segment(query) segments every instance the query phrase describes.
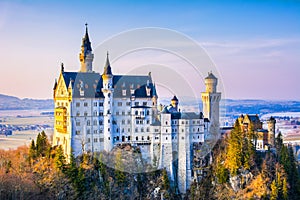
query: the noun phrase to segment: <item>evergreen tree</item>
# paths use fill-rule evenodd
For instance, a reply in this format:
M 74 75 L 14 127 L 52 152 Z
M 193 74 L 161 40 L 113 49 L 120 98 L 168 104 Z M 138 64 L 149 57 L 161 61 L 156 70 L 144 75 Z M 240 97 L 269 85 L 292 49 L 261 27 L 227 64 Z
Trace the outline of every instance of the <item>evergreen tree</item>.
M 42 132 L 38 134 L 37 139 L 36 146 L 37 156 L 45 156 L 49 146 L 50 146 L 46 135 L 44 131 L 42 131 Z
M 57 168 L 63 171 L 65 168 L 66 162 L 62 147 L 61 146 L 57 146 L 59 147 L 56 149 L 54 160 L 55 164 Z
M 29 162 L 30 164 L 35 160 L 36 156 L 36 148 L 34 140 L 32 140 L 29 148 Z

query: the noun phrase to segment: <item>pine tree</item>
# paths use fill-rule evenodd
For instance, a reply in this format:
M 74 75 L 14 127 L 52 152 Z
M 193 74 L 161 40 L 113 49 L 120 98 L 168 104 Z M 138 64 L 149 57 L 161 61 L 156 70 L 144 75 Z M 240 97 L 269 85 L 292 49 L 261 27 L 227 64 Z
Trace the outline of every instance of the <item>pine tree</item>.
M 42 131 L 42 132 L 38 134 L 36 142 L 36 146 L 37 156 L 45 156 L 49 146 L 50 146 L 46 135 L 44 131 Z
M 29 163 L 31 164 L 36 158 L 36 148 L 34 140 L 32 140 L 29 148 Z
M 55 165 L 57 168 L 63 171 L 65 168 L 66 162 L 62 147 L 60 146 L 58 146 L 58 148 L 56 150 L 54 159 Z

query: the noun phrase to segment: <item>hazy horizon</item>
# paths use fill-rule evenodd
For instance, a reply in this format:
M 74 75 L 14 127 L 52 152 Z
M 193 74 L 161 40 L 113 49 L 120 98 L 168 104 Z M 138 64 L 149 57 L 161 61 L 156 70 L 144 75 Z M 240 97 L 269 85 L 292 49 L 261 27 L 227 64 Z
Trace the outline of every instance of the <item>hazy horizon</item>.
M 158 27 L 173 30 L 190 38 L 203 47 L 215 65 L 226 92 L 222 98 L 229 99 L 295 100 L 300 100 L 300 58 L 300 1 L 294 1 L 193 1 L 189 2 L 175 1 L 141 1 L 137 2 L 127 1 L 63 1 L 31 1 L 15 0 L 15 1 L 0 1 L 0 22 L 1 44 L 0 93 L 21 98 L 48 99 L 52 98 L 54 80 L 58 77 L 60 70 L 60 62 L 64 63 L 66 71 L 78 71 L 80 66 L 78 55 L 80 51 L 81 41 L 85 31 L 84 25 L 87 21 L 93 50 L 108 39 L 122 32 L 134 29 L 148 27 Z M 159 54 L 151 52 L 143 52 L 149 59 L 144 65 L 159 64 L 170 67 L 178 67 L 179 63 L 166 53 Z M 116 59 L 112 59 L 112 66 L 114 74 L 121 74 L 121 68 L 135 65 L 139 60 L 140 54 L 131 54 L 123 63 Z M 204 89 L 203 80 L 193 80 L 191 87 L 199 96 Z M 105 55 L 103 55 L 94 68 L 98 73 L 102 73 Z M 112 58 L 117 58 L 116 52 L 117 46 L 109 49 Z M 193 73 L 186 75 L 193 77 Z

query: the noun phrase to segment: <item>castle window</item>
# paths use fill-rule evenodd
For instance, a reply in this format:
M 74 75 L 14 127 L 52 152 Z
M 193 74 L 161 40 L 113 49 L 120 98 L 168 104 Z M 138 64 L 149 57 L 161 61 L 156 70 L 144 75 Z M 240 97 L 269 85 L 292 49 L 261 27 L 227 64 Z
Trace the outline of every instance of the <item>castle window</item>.
M 123 126 L 125 124 L 125 120 L 123 118 L 122 122 Z
M 77 102 L 76 105 L 76 107 L 80 107 L 80 102 Z
M 99 125 L 103 125 L 103 121 L 101 120 L 99 120 Z
M 182 124 L 184 124 L 184 121 L 182 121 Z
M 131 138 L 129 137 L 131 136 L 128 136 L 128 140 L 129 142 Z
M 124 116 L 125 115 L 125 111 L 122 111 L 122 115 Z
M 108 119 L 108 123 L 110 123 L 110 119 Z
M 126 102 L 126 106 L 130 106 L 131 104 L 131 102 Z
M 184 140 L 184 137 L 182 137 L 182 140 Z
M 97 130 L 94 130 L 94 134 L 97 134 Z
M 110 137 L 108 137 L 108 140 L 110 140 Z
M 118 137 L 117 135 L 116 140 L 119 141 L 119 136 Z
M 166 129 L 166 134 L 168 131 L 168 129 Z
M 103 102 L 100 102 L 99 105 L 101 107 L 103 107 Z
M 79 129 L 78 131 L 77 129 L 76 134 L 79 135 L 80 133 Z
M 124 128 L 122 128 L 122 133 L 124 133 Z
M 166 137 L 166 140 L 168 140 L 168 137 Z
M 151 137 L 147 136 L 147 140 L 150 140 L 150 138 Z
M 103 116 L 103 112 L 99 112 L 99 116 Z
M 87 129 L 87 134 L 90 134 L 90 129 Z
M 119 115 L 119 111 L 118 112 L 117 110 L 116 115 Z
M 119 131 L 118 127 L 116 130 L 117 134 Z
M 118 102 L 118 106 L 121 107 L 122 106 L 122 102 Z
M 97 120 L 94 120 L 93 123 L 93 125 L 97 125 Z
M 148 126 L 146 130 L 148 133 L 150 130 Z
M 97 102 L 94 102 L 94 106 L 97 107 Z
M 110 114 L 110 110 L 109 111 L 108 109 L 107 114 Z
M 184 132 L 184 129 L 182 129 L 182 132 Z
M 135 106 L 139 106 L 139 102 L 135 102 Z
M 101 129 L 100 128 L 99 133 L 103 133 L 103 130 Z
M 138 141 L 138 136 L 136 136 L 136 141 Z
M 90 143 L 90 138 L 89 139 L 88 137 L 87 142 Z
M 86 113 L 85 111 L 84 116 L 87 116 L 87 112 Z
M 144 140 L 144 136 L 142 136 L 142 140 Z
M 141 132 L 144 132 L 144 128 L 141 128 Z
M 110 130 L 110 128 L 108 128 L 108 133 Z
M 127 124 L 130 124 L 132 122 L 129 120 L 127 120 Z
M 138 128 L 135 128 L 135 132 L 137 133 L 138 132 Z
M 166 120 L 165 124 L 168 125 L 168 122 Z
M 198 128 L 198 132 L 200 132 L 200 128 Z
M 138 111 L 135 111 L 135 115 L 138 115 Z
M 88 103 L 86 101 L 84 104 L 84 107 L 87 107 L 88 105 Z
M 147 120 L 147 124 L 150 124 L 150 120 Z
M 80 116 L 80 112 L 78 112 L 77 111 L 76 116 Z
M 147 106 L 147 102 L 143 102 L 143 106 Z
M 97 116 L 97 111 L 94 111 L 93 114 L 93 116 Z
M 97 143 L 98 142 L 98 138 L 94 138 L 94 142 Z
M 130 132 L 130 128 L 128 128 L 128 132 Z
M 80 121 L 77 121 L 76 124 L 76 126 L 80 126 Z
M 60 106 L 60 102 L 59 103 L 58 101 L 57 106 Z
M 104 138 L 99 138 L 99 142 L 104 142 Z
M 150 114 L 149 110 L 147 110 L 146 115 L 149 115 Z

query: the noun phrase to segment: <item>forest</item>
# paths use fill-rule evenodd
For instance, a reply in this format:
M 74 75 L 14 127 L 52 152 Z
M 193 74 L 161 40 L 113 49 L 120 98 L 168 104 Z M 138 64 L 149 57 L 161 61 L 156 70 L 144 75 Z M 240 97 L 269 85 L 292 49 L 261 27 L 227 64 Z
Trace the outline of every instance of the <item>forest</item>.
M 60 146 L 52 147 L 44 132 L 39 133 L 36 139 L 32 141 L 29 147 L 23 146 L 13 150 L 0 150 L 0 199 L 194 199 L 269 199 L 273 200 L 280 199 L 300 199 L 300 187 L 299 170 L 291 148 L 283 145 L 281 133 L 275 140 L 275 149 L 264 152 L 257 152 L 254 147 L 255 131 L 244 131 L 236 122 L 234 128 L 229 135 L 222 137 L 215 146 L 209 157 L 212 161 L 206 166 L 204 175 L 199 182 L 194 181 L 186 195 L 180 195 L 175 185 L 171 183 L 165 169 L 156 169 L 154 165 L 145 165 L 141 157 L 137 156 L 130 160 L 120 152 L 126 150 L 128 154 L 140 155 L 139 150 L 128 145 L 119 146 L 114 152 L 113 166 L 105 165 L 103 161 L 110 156 L 104 152 L 93 154 L 87 152 L 76 158 L 72 157 L 67 161 Z M 124 169 L 140 166 L 150 168 L 139 173 L 131 173 Z

